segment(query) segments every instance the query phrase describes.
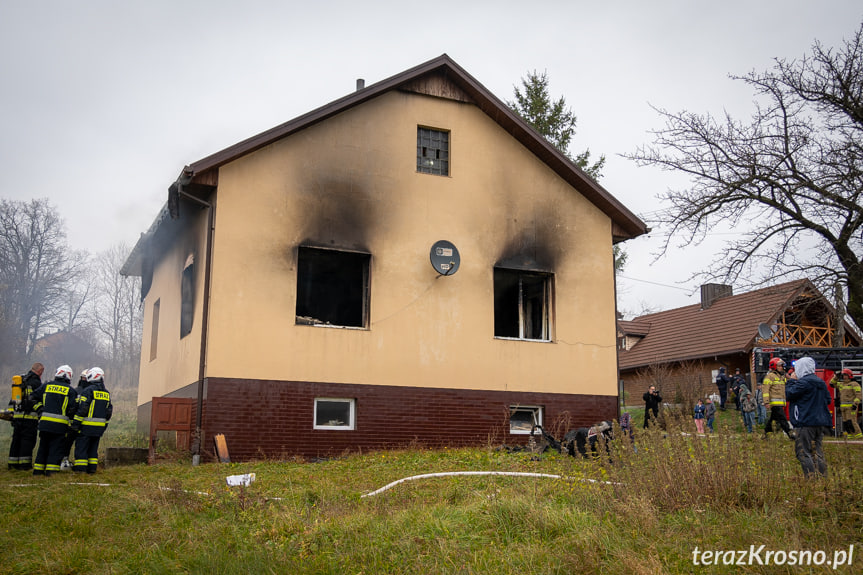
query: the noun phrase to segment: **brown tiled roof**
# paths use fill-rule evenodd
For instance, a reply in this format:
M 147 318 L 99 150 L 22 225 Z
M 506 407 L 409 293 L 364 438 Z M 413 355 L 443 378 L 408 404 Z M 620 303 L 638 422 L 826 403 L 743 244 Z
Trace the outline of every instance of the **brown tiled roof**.
M 620 370 L 637 368 L 656 363 L 692 360 L 743 352 L 748 353 L 754 345 L 759 323 L 773 323 L 796 297 L 807 290 L 818 293 L 813 284 L 806 278 L 754 291 L 722 298 L 715 301 L 706 309 L 701 309 L 701 303 L 638 317 L 629 323 L 649 333 L 629 350 L 619 352 Z M 637 336 L 636 331 L 626 332 Z
M 619 330 L 623 335 L 646 336 L 650 330 L 650 323 L 641 321 L 637 318 L 633 320 L 620 320 L 617 322 Z

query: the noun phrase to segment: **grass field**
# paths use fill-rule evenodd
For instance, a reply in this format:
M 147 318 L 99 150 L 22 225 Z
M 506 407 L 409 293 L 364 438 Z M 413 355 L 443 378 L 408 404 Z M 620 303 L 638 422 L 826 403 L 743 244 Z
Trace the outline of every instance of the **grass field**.
M 724 412 L 714 437 L 688 435 L 691 419 L 668 420 L 666 430 L 637 431 L 634 445 L 627 441 L 613 441 L 610 458 L 584 460 L 547 452 L 538 458 L 526 452 L 509 452 L 492 445 L 470 449 L 411 450 L 354 454 L 320 462 L 270 461 L 192 466 L 184 455 L 165 453 L 157 464 L 110 468 L 84 478 L 67 472 L 46 479 L 22 472 L 0 471 L 3 518 L 0 573 L 409 573 L 415 575 L 430 573 L 859 573 L 863 564 L 863 449 L 858 445 L 831 442 L 826 449 L 831 471 L 827 479 L 804 481 L 790 441 L 781 436 L 766 440 L 732 430 L 736 413 Z M 839 558 L 855 545 L 850 566 L 707 565 L 703 554 L 695 566 L 693 552 L 762 549 L 756 560 L 764 561 L 766 553 L 808 552 L 810 561 Z M 559 477 L 462 476 L 436 477 L 405 482 L 372 497 L 361 497 L 394 481 L 419 474 L 465 471 L 495 471 L 554 475 Z M 136 439 L 128 424 L 118 421 L 105 443 Z M 227 487 L 226 476 L 254 472 L 257 480 L 248 487 Z M 0 451 L 8 451 L 8 426 L 4 425 Z

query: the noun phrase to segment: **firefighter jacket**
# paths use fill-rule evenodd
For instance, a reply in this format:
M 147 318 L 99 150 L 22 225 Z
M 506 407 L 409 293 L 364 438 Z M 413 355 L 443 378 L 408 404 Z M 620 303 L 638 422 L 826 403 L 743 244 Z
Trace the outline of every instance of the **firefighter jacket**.
M 113 409 L 109 393 L 102 382 L 89 385 L 78 397 L 77 404 L 77 412 L 74 417 L 73 427 L 80 430 L 81 435 L 98 437 L 102 436 L 112 415 Z
M 762 389 L 763 401 L 765 405 L 774 406 L 786 406 L 786 401 L 785 391 L 786 383 L 786 379 L 785 375 L 781 374 L 774 370 L 770 370 L 764 378 L 762 385 Z
M 32 422 L 34 425 L 38 420 L 38 415 L 35 409 L 32 397 L 35 390 L 39 388 L 42 383 L 39 375 L 30 370 L 26 375 L 22 376 L 22 396 L 21 403 L 15 409 L 13 416 L 13 423 L 20 422 Z
M 34 408 L 40 415 L 38 430 L 53 433 L 64 434 L 68 431 L 71 420 L 75 413 L 77 405 L 77 393 L 65 379 L 56 379 L 41 385 L 32 395 Z
M 830 385 L 839 391 L 840 408 L 845 408 L 859 406 L 861 403 L 861 385 L 852 379 L 848 380 L 834 378 L 830 380 Z

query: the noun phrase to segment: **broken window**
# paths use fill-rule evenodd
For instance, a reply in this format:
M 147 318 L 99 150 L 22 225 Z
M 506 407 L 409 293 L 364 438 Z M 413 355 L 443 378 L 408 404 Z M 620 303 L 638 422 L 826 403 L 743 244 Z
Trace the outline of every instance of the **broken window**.
M 545 341 L 550 341 L 551 337 L 550 323 L 551 293 L 551 274 L 499 268 L 494 268 L 494 332 L 496 337 Z
M 320 398 L 316 398 L 314 409 L 314 429 L 328 429 L 351 430 L 355 428 L 355 399 Z
M 160 300 L 157 299 L 153 305 L 151 323 L 150 346 L 150 361 L 155 360 L 157 356 L 158 334 L 159 324 Z
M 298 255 L 296 323 L 307 325 L 326 325 L 363 328 L 367 326 L 369 293 L 369 254 L 303 247 L 299 247 Z
M 194 309 L 194 255 L 190 254 L 187 259 L 182 273 L 181 284 L 181 339 L 190 333 L 193 325 Z
M 529 434 L 535 425 L 542 426 L 542 421 L 543 409 L 539 406 L 524 406 L 514 405 L 510 407 L 510 434 Z
M 427 128 L 417 127 L 417 171 L 423 173 L 441 175 L 445 176 L 449 174 L 449 132 Z

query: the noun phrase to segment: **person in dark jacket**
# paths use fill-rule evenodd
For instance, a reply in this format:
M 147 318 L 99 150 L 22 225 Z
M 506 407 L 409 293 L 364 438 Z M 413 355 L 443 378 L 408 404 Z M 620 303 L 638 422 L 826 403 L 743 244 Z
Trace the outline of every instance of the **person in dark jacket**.
M 786 397 L 790 403 L 790 414 L 791 422 L 797 430 L 795 445 L 796 455 L 801 464 L 805 476 L 810 477 L 816 472 L 822 476 L 827 476 L 827 464 L 823 452 L 822 443 L 824 427 L 830 427 L 832 422 L 829 410 L 830 396 L 827 386 L 815 373 L 815 361 L 809 357 L 802 357 L 795 362 L 796 379 L 789 379 L 786 385 Z
M 719 373 L 715 380 L 720 396 L 720 409 L 725 411 L 726 400 L 727 402 L 728 388 L 731 381 L 726 374 L 726 367 L 719 367 Z
M 72 429 L 78 433 L 75 443 L 75 457 L 73 471 L 80 473 L 85 472 L 91 474 L 96 473 L 98 465 L 98 449 L 101 437 L 104 433 L 113 411 L 110 395 L 104 384 L 104 371 L 98 367 L 92 367 L 86 374 L 87 386 L 83 392 L 79 395 L 77 412 L 72 423 Z
M 61 470 L 73 468 L 70 462 L 70 457 L 72 454 L 72 449 L 78 434 L 76 430 L 71 425 L 64 439 L 63 456 L 61 463 Z M 80 402 L 81 395 L 88 385 L 87 378 L 88 369 L 82 371 L 76 387 L 76 391 Z
M 39 444 L 32 474 L 49 476 L 60 471 L 60 465 L 63 455 L 64 439 L 69 427 L 71 417 L 74 416 L 77 405 L 77 392 L 71 387 L 72 369 L 67 365 L 62 365 L 57 370 L 53 381 L 42 384 L 33 394 L 34 407 L 40 415 L 38 427 L 39 433 Z
M 37 443 L 38 415 L 35 410 L 32 398 L 32 393 L 42 385 L 41 378 L 44 371 L 44 366 L 37 362 L 31 368 L 26 375 L 22 376 L 21 393 L 21 400 L 17 405 L 11 406 L 13 410 L 11 425 L 13 430 L 8 459 L 8 469 L 31 470 L 33 451 Z
M 658 417 L 659 404 L 660 405 L 663 399 L 654 386 L 650 386 L 647 392 L 642 396 L 645 403 L 644 423 L 643 427 L 648 429 L 651 412 L 654 420 Z

